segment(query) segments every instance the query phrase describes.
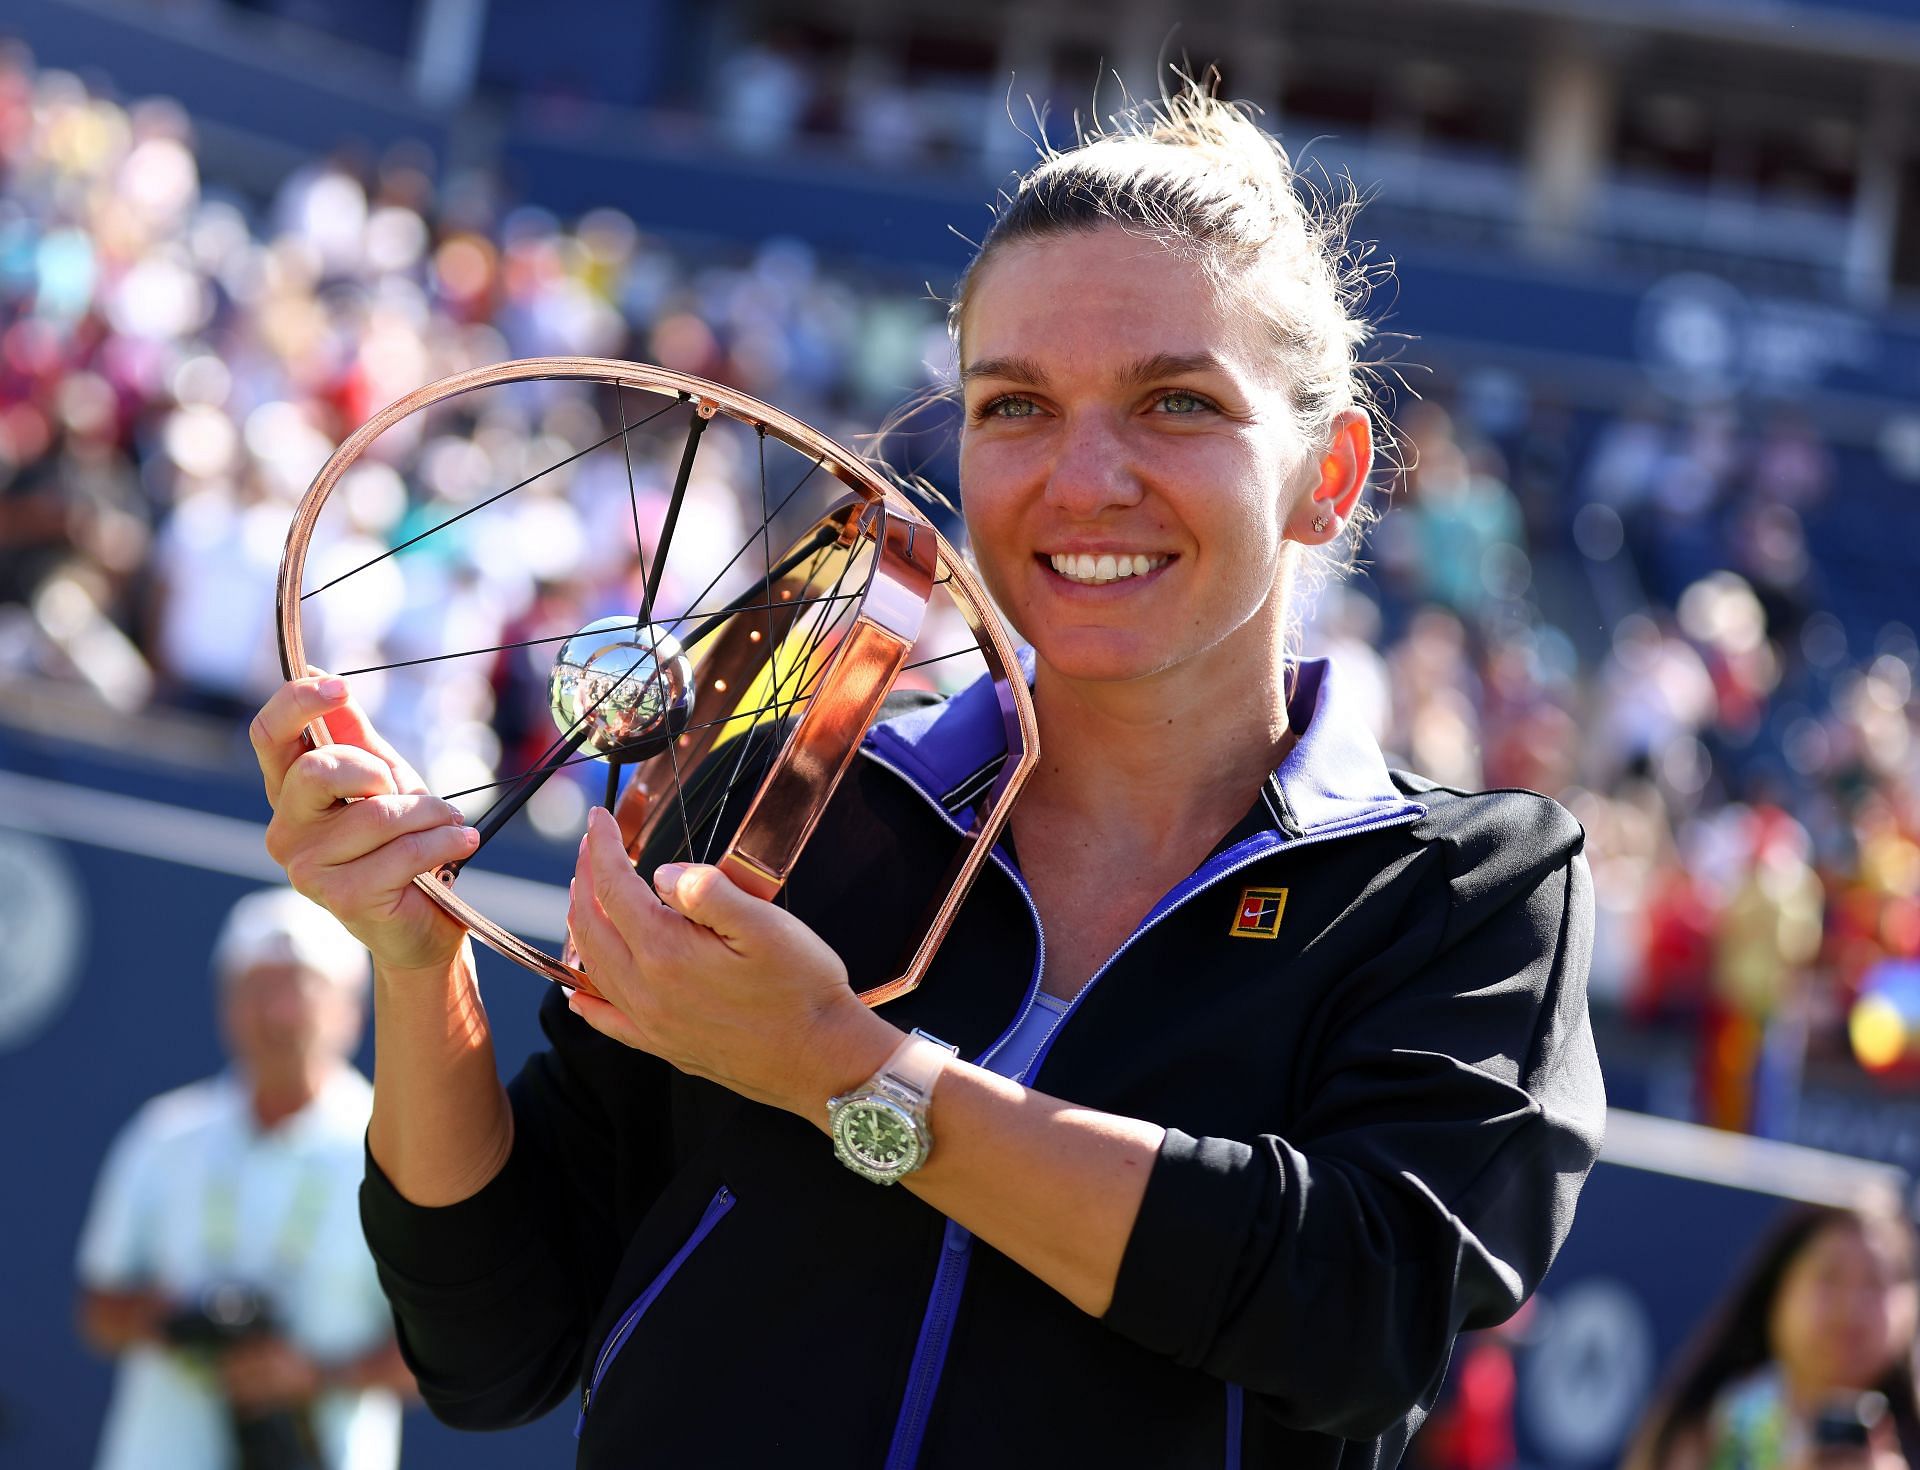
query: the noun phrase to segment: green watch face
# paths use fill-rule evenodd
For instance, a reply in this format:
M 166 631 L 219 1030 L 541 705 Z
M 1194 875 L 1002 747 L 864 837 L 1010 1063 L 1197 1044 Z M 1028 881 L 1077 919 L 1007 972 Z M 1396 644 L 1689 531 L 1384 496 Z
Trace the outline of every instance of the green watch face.
M 836 1121 L 836 1139 L 848 1155 L 861 1165 L 880 1173 L 904 1172 L 914 1165 L 922 1148 L 909 1116 L 896 1105 L 880 1100 L 862 1099 L 843 1106 Z

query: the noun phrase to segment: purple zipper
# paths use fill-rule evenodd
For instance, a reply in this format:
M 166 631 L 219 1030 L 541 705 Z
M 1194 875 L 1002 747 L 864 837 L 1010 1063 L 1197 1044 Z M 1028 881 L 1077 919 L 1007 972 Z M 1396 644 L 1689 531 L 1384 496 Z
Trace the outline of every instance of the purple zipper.
M 722 1186 L 712 1198 L 689 1237 L 635 1301 L 624 1312 L 609 1335 L 598 1357 L 588 1386 L 583 1390 L 580 1409 L 574 1430 L 576 1439 L 581 1436 L 589 1408 L 605 1374 L 634 1331 L 640 1319 L 697 1246 L 737 1201 L 727 1186 Z
M 1242 1445 L 1244 1402 L 1244 1391 L 1241 1385 L 1229 1382 L 1226 1386 L 1226 1427 L 1225 1462 L 1226 1470 L 1240 1470 L 1242 1462 Z
M 885 1470 L 910 1470 L 916 1464 L 927 1418 L 947 1354 L 957 1306 L 970 1263 L 971 1233 L 952 1220 L 946 1222 L 941 1259 L 911 1366 L 908 1387 L 885 1461 Z
M 946 1224 L 940 1262 L 929 1298 L 896 1425 L 885 1463 L 885 1470 L 912 1470 L 917 1461 L 927 1418 L 944 1364 L 956 1309 L 970 1263 L 972 1235 L 950 1218 Z M 996 849 L 989 854 L 992 862 L 1008 875 L 1027 903 L 1036 935 L 1036 957 L 1022 1007 L 1000 1037 L 973 1062 L 989 1067 L 993 1056 L 1017 1032 L 1033 1002 L 1045 964 L 1045 937 L 1035 903 L 1024 881 Z M 875 755 L 874 759 L 920 791 L 916 782 Z M 962 830 L 938 803 L 932 803 L 944 820 Z

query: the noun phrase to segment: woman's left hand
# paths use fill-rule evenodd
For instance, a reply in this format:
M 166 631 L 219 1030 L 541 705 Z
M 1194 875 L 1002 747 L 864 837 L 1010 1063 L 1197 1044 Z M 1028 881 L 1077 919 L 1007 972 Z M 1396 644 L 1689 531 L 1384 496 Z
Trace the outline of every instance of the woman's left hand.
M 656 871 L 653 889 L 635 872 L 611 815 L 597 808 L 591 812 L 571 888 L 569 927 L 584 967 L 605 1000 L 575 992 L 570 1007 L 598 1031 L 756 1101 L 787 1109 L 824 1125 L 827 1096 L 868 1075 L 884 1062 L 900 1033 L 856 999 L 838 954 L 790 912 L 742 892 L 718 867 L 672 863 Z

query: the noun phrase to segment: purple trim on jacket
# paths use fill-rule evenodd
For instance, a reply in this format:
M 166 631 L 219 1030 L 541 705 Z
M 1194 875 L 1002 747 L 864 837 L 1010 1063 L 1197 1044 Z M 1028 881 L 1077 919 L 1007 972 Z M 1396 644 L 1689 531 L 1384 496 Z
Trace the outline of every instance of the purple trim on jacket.
M 1275 774 L 1287 836 L 1314 834 L 1385 820 L 1415 807 L 1392 784 L 1384 757 L 1334 665 L 1323 657 L 1296 664 L 1288 716 L 1298 738 Z M 880 723 L 865 738 L 875 753 L 936 798 L 955 789 L 1007 751 L 1006 720 L 993 684 L 984 676 L 951 699 Z M 1031 680 L 1032 654 L 1022 649 L 1021 665 Z

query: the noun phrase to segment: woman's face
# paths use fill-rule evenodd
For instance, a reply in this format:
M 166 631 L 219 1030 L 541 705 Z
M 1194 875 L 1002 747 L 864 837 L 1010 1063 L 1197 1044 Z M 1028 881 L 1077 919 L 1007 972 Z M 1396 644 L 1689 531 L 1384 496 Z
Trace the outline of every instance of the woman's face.
M 1897 1358 L 1911 1351 L 1920 1317 L 1920 1289 L 1915 1286 L 1910 1248 L 1896 1225 L 1863 1228 L 1845 1219 L 1819 1229 L 1789 1265 L 1774 1299 L 1768 1331 L 1776 1360 L 1802 1391 L 1867 1389 L 1879 1380 Z
M 1199 265 L 1153 240 L 1111 227 L 1000 247 L 976 275 L 962 324 L 962 381 L 965 405 L 960 464 L 963 503 L 976 559 L 996 601 L 1046 664 L 1076 679 L 1121 680 L 1147 677 L 1199 656 L 1230 677 L 1237 662 L 1272 657 L 1284 618 L 1277 586 L 1284 542 L 1303 496 L 1320 482 L 1318 461 L 1299 431 L 1266 324 L 1213 285 Z

